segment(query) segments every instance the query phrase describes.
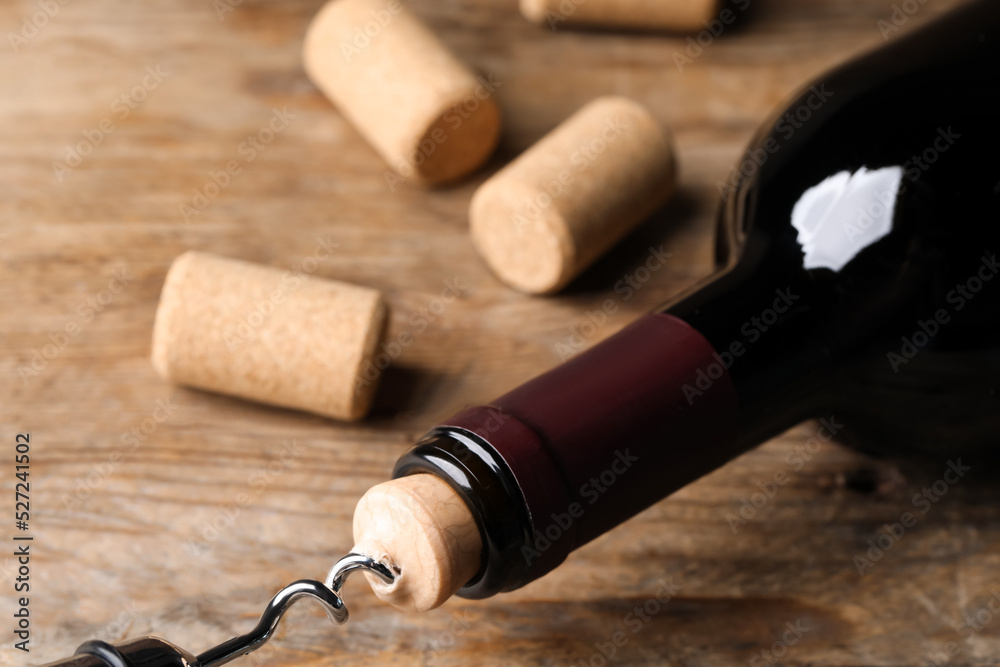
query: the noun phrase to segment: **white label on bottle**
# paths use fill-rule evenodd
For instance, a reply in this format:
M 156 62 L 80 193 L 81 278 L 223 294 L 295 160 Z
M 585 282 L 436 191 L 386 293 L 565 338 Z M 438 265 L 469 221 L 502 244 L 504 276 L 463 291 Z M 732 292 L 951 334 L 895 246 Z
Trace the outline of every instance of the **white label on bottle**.
M 863 167 L 853 174 L 843 171 L 831 176 L 804 192 L 792 210 L 792 224 L 798 232 L 797 238 L 805 255 L 805 269 L 828 268 L 838 272 L 864 249 L 891 232 L 898 192 L 904 173 L 903 167 L 893 166 L 870 171 Z

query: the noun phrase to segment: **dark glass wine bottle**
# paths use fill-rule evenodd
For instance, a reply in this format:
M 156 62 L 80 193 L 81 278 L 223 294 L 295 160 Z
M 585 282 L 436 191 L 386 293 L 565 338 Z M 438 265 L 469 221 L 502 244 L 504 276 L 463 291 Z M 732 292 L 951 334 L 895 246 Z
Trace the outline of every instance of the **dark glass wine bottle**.
M 447 480 L 469 505 L 484 538 L 482 568 L 458 594 L 480 598 L 523 585 L 557 566 L 569 552 L 743 452 L 807 418 L 826 418 L 824 428 L 874 451 L 949 452 L 986 447 L 1000 440 L 1000 99 L 1000 3 L 980 0 L 967 4 L 939 21 L 834 71 L 807 87 L 758 134 L 727 185 L 717 235 L 717 274 L 579 356 L 487 405 L 465 410 L 433 430 L 397 463 L 395 476 L 429 471 Z

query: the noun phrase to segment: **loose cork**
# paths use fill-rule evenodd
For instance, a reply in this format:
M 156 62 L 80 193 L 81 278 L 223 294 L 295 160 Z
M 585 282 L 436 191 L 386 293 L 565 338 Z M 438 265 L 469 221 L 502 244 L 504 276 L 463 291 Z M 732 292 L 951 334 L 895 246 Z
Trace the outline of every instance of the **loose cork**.
M 378 377 L 366 372 L 373 368 L 371 360 L 384 328 L 386 309 L 378 291 L 198 252 L 187 252 L 174 260 L 165 281 L 155 319 L 152 348 L 152 364 L 160 376 L 180 384 L 345 420 L 358 420 L 369 410 Z
M 466 504 L 446 482 L 431 474 L 416 474 L 380 484 L 370 489 L 360 500 L 355 510 L 353 525 L 355 545 L 351 551 L 371 556 L 390 565 L 397 573 L 394 583 L 388 584 L 369 574 L 368 579 L 377 597 L 399 609 L 409 611 L 425 611 L 438 607 L 473 578 L 481 566 L 482 544 L 478 528 Z
M 549 26 L 554 29 L 562 25 L 570 25 L 656 31 L 694 32 L 702 30 L 719 15 L 721 0 L 520 0 L 520 8 L 523 16 L 533 22 Z
M 622 97 L 601 97 L 589 103 L 487 181 L 474 194 L 469 212 L 473 243 L 494 273 L 507 284 L 524 292 L 540 294 L 558 291 L 670 197 L 676 178 L 671 136 L 642 105 Z
M 500 130 L 500 111 L 491 94 L 498 85 L 492 78 L 474 76 L 399 0 L 332 0 L 323 7 L 310 25 L 304 44 L 304 64 L 309 77 L 400 176 L 435 185 L 459 179 L 482 165 L 496 147 Z

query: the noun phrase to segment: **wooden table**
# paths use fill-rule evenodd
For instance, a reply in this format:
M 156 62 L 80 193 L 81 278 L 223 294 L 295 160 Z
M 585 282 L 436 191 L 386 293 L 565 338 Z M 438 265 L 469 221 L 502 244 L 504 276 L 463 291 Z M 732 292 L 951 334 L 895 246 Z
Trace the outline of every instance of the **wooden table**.
M 156 634 L 196 652 L 250 628 L 273 592 L 295 578 L 320 577 L 350 545 L 350 519 L 355 501 L 429 425 L 468 404 L 487 400 L 559 362 L 559 348 L 655 246 L 673 256 L 585 342 L 588 346 L 710 272 L 711 230 L 722 181 L 759 123 L 800 84 L 851 55 L 884 43 L 877 21 L 891 17 L 895 0 L 754 0 L 745 26 L 727 31 L 681 72 L 672 57 L 687 47 L 686 37 L 550 30 L 525 23 L 512 0 L 414 0 L 413 7 L 460 57 L 497 80 L 505 119 L 502 147 L 485 171 L 456 187 L 428 192 L 408 183 L 388 191 L 383 163 L 307 80 L 299 60 L 302 35 L 321 1 L 68 0 L 29 38 L 12 40 L 46 3 L 24 0 L 0 5 L 0 25 L 7 34 L 0 58 L 0 285 L 4 512 L 13 511 L 15 433 L 31 433 L 31 653 L 13 649 L 13 517 L 3 523 L 1 664 L 36 665 L 65 656 L 82 641 Z M 336 629 L 308 603 L 294 609 L 274 642 L 250 665 L 600 665 L 620 630 L 612 664 L 655 665 L 924 665 L 955 641 L 951 665 L 991 665 L 1000 653 L 1000 621 L 969 634 L 958 627 L 1000 591 L 1000 505 L 989 468 L 975 468 L 861 575 L 855 561 L 945 468 L 911 471 L 827 444 L 794 471 L 785 458 L 817 432 L 807 423 L 722 468 L 574 554 L 559 570 L 520 591 L 477 603 L 457 599 L 424 616 L 403 615 L 377 601 L 360 580 L 345 589 L 352 621 Z M 289 268 L 311 256 L 320 238 L 338 246 L 315 274 L 380 288 L 393 308 L 388 340 L 414 334 L 387 373 L 371 418 L 353 426 L 171 386 L 155 376 L 148 360 L 153 317 L 165 271 L 176 254 L 194 248 Z M 588 100 L 604 93 L 628 95 L 646 104 L 675 131 L 682 172 L 680 193 L 664 214 L 647 223 L 560 296 L 538 299 L 511 292 L 491 276 L 473 250 L 466 228 L 468 201 L 478 183 Z M 790 476 L 754 517 L 734 530 L 728 519 L 781 469 Z M 181 213 L 231 159 L 243 168 L 196 216 Z M 288 127 L 251 155 L 240 146 L 266 126 L 276 110 L 290 115 Z M 899 31 L 904 33 L 958 3 L 928 0 Z M 671 583 L 680 589 L 637 624 L 634 613 Z M 439 308 L 449 285 L 458 285 L 459 297 Z

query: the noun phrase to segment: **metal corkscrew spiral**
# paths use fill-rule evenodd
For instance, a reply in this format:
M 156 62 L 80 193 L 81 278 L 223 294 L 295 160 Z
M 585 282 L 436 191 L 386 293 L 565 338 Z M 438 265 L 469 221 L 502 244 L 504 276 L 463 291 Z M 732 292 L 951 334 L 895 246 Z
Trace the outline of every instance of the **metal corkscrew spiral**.
M 299 599 L 310 598 L 319 600 L 333 623 L 342 624 L 348 619 L 348 612 L 340 592 L 350 573 L 360 569 L 373 574 L 387 583 L 393 583 L 396 575 L 389 567 L 365 555 L 350 553 L 336 563 L 323 583 L 313 580 L 299 580 L 278 591 L 268 604 L 255 627 L 248 633 L 233 638 L 195 656 L 163 640 L 153 637 L 138 638 L 116 646 L 100 641 L 89 641 L 80 646 L 72 657 L 52 663 L 45 667 L 218 667 L 258 649 L 269 641 L 286 611 Z

